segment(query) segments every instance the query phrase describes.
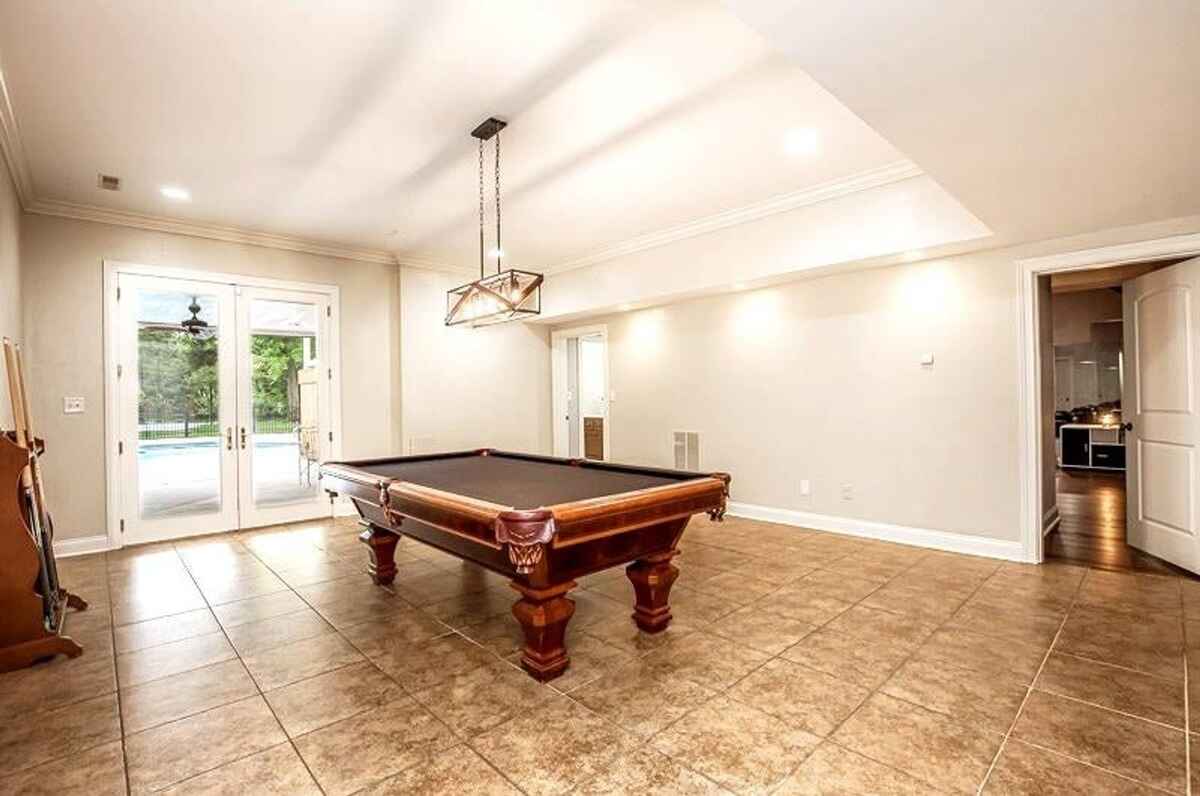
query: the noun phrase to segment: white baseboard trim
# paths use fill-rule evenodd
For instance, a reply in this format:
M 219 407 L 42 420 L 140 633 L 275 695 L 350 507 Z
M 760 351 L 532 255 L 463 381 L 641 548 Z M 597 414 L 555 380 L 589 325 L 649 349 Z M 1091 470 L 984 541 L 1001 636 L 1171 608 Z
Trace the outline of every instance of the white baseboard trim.
M 1058 506 L 1054 505 L 1043 514 L 1042 523 L 1042 531 L 1044 537 L 1050 533 L 1055 530 L 1061 521 L 1061 516 Z
M 896 525 L 852 518 L 734 502 L 729 502 L 727 510 L 728 514 L 739 517 L 796 526 L 857 537 L 873 539 L 969 555 L 1014 561 L 1026 562 L 1020 541 L 1007 541 L 935 530 Z
M 66 558 L 108 551 L 108 536 L 103 534 L 84 537 L 65 539 L 55 539 L 54 544 L 55 558 Z

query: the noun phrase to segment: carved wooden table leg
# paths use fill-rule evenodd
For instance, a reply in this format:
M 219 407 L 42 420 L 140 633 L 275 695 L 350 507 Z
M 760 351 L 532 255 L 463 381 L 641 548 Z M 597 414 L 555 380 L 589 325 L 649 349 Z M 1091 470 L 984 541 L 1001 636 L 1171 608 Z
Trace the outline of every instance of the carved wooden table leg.
M 394 533 L 376 526 L 372 525 L 359 536 L 359 540 L 368 546 L 369 560 L 367 570 L 375 583 L 379 585 L 390 585 L 394 580 L 397 573 L 394 557 L 395 550 L 400 537 Z
M 672 618 L 668 601 L 670 590 L 679 573 L 679 569 L 670 562 L 677 553 L 674 549 L 667 552 L 650 555 L 631 564 L 626 569 L 627 576 L 633 585 L 636 593 L 636 602 L 633 618 L 640 629 L 648 633 L 655 633 L 665 630 Z
M 526 641 L 521 661 L 524 668 L 539 681 L 546 681 L 557 677 L 567 668 L 569 661 L 565 645 L 565 636 L 567 625 L 575 610 L 575 602 L 564 595 L 577 584 L 573 581 L 544 588 L 537 588 L 514 581 L 510 584 L 523 598 L 513 605 L 512 612 L 522 627 Z

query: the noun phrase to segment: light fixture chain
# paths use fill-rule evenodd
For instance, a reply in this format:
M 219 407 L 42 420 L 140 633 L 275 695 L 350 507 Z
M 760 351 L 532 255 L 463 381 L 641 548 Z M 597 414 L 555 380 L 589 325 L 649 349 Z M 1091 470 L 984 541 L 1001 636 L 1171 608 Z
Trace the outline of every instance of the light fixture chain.
M 496 215 L 496 233 L 497 237 L 496 248 L 497 273 L 501 272 L 501 260 L 503 253 L 501 238 L 501 196 L 500 173 L 500 133 L 498 130 L 495 136 L 495 193 Z
M 485 199 L 484 176 L 484 141 L 481 137 L 479 141 L 479 149 L 478 153 L 479 163 L 478 173 L 479 179 L 479 240 L 480 272 L 481 279 L 485 274 Z

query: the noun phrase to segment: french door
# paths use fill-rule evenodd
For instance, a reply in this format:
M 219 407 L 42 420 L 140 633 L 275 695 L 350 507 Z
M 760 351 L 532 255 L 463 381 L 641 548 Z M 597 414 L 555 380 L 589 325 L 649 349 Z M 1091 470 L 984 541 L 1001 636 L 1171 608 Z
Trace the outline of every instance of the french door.
M 332 383 L 329 298 L 326 294 L 146 275 L 122 273 L 117 275 L 118 450 L 120 465 L 120 509 L 124 543 L 135 543 L 329 516 L 331 505 L 320 493 L 316 467 L 330 454 Z

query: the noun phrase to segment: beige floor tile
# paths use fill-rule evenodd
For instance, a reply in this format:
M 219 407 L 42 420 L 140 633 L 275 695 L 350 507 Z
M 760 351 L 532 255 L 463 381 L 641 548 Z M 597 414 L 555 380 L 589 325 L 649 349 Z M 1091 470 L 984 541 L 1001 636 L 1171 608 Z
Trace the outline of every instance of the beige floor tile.
M 1183 679 L 1183 638 L 1178 617 L 1143 615 L 1131 615 L 1087 606 L 1074 609 L 1070 612 L 1056 645 L 1057 650 L 1108 663 L 1123 666 L 1166 678 Z
M 332 796 L 351 793 L 418 765 L 424 766 L 439 752 L 456 744 L 456 739 L 446 726 L 413 700 L 405 696 L 365 713 L 319 729 L 296 740 L 296 747 L 323 790 Z
M 675 584 L 691 588 L 697 588 L 706 581 L 726 572 L 726 570 L 719 569 L 694 562 L 689 559 L 686 550 L 672 562 L 679 568 L 680 572 Z M 754 566 L 758 567 L 758 561 Z
M 448 626 L 417 609 L 395 611 L 384 617 L 342 627 L 339 632 L 365 655 L 372 657 L 384 654 L 391 648 L 426 641 L 452 632 Z
M 818 737 L 752 708 L 723 697 L 719 697 L 684 717 L 652 740 L 654 747 L 737 793 L 758 793 L 769 789 L 795 769 L 819 742 Z
M 302 610 L 308 606 L 297 594 L 290 591 L 285 591 L 216 606 L 212 611 L 223 627 L 227 628 L 258 621 Z
M 178 576 L 171 576 L 170 582 L 159 585 L 135 588 L 124 593 L 112 592 L 112 612 L 114 621 L 117 626 L 180 614 L 205 608 L 206 603 L 199 590 L 190 584 L 186 587 L 176 586 Z
M 694 587 L 698 592 L 744 605 L 764 597 L 779 588 L 779 584 L 753 577 L 749 572 L 726 572 L 709 579 Z
M 264 692 L 313 676 L 364 660 L 363 656 L 338 634 L 325 634 L 319 636 L 287 644 L 247 656 L 242 659 L 250 673 Z
M 710 623 L 736 610 L 741 604 L 722 598 L 699 592 L 689 588 L 676 586 L 672 589 L 669 600 L 669 604 L 674 617 L 690 625 L 699 626 Z M 632 607 L 632 597 L 628 603 L 622 603 Z
M 1013 731 L 1014 738 L 1062 753 L 1079 760 L 1113 771 L 1143 783 L 1168 790 L 1183 791 L 1186 785 L 1185 741 L 1184 732 L 1035 690 L 1030 696 Z
M 424 612 L 452 628 L 457 628 L 497 616 L 511 616 L 511 608 L 519 597 L 509 588 L 492 588 L 484 591 L 458 595 L 422 607 Z
M 965 601 L 966 596 L 942 589 L 922 587 L 918 588 L 896 585 L 888 583 L 862 600 L 861 605 L 868 607 L 911 616 L 936 624 L 940 624 L 954 614 Z
M 131 624 L 119 626 L 113 631 L 117 653 L 126 653 L 198 636 L 211 634 L 220 631 L 220 627 L 212 613 L 207 607 L 177 615 Z
M 569 659 L 569 665 L 563 674 L 548 683 L 556 689 L 566 693 L 596 679 L 604 674 L 633 661 L 636 656 L 626 650 L 584 633 L 578 633 L 568 637 L 567 652 Z
M 1180 614 L 1183 609 L 1179 578 L 1141 573 L 1129 573 L 1105 571 L 1093 569 L 1088 572 L 1078 593 L 1077 599 L 1080 604 L 1130 612 L 1135 614 L 1158 613 Z
M 566 697 L 559 696 L 541 703 L 536 709 L 527 712 L 478 736 L 472 743 L 473 748 L 510 780 L 519 783 L 522 789 L 533 796 L 561 793 L 609 769 L 621 752 L 631 749 L 632 740 L 607 722 Z M 553 754 L 547 754 L 548 749 L 555 750 Z
M 729 697 L 782 720 L 793 726 L 823 737 L 835 730 L 862 702 L 870 694 L 869 690 L 792 662 L 776 658 L 748 675 L 727 692 Z
M 290 743 L 283 743 L 191 778 L 160 792 L 169 796 L 192 796 L 202 794 L 252 794 L 266 796 L 321 796 L 320 790 Z
M 444 794 L 471 794 L 479 796 L 519 796 L 520 792 L 481 757 L 468 747 L 459 745 L 437 753 L 421 765 L 415 766 L 363 791 L 361 796 L 440 796 Z
M 236 654 L 223 633 L 217 632 L 201 636 L 197 636 L 117 655 L 118 682 L 122 689 L 138 685 L 172 675 L 200 668 L 234 658 Z
M 34 712 L 51 710 L 116 691 L 116 672 L 114 659 L 109 656 L 91 655 L 86 649 L 84 655 L 72 659 L 64 656 L 27 668 L 0 674 L 0 722 L 19 717 L 23 720 Z
M 885 556 L 849 555 L 835 560 L 825 564 L 823 568 L 831 572 L 846 574 L 856 578 L 884 583 L 899 575 L 912 566 L 912 562 L 903 560 L 895 560 Z
M 459 635 L 453 634 L 429 640 L 390 645 L 380 653 L 370 657 L 373 662 L 411 693 L 428 688 L 456 675 L 464 674 L 482 666 L 494 664 L 498 659 L 490 652 Z
M 116 692 L 51 710 L 38 713 L 35 720 L 7 720 L 0 723 L 0 777 L 5 777 L 59 758 L 70 758 L 91 748 L 120 738 L 120 723 Z
M 51 761 L 11 776 L 0 778 L 0 792 L 25 796 L 123 796 L 126 792 L 126 787 L 122 744 L 118 741 L 112 741 L 76 754 Z
M 267 692 L 264 696 L 285 731 L 293 738 L 390 702 L 403 693 L 401 687 L 368 662 L 363 661 Z
M 981 783 L 1003 738 L 1002 734 L 989 732 L 960 724 L 939 713 L 881 694 L 874 694 L 831 737 L 837 744 L 904 772 L 936 788 L 957 792 L 974 792 Z
M 307 639 L 334 632 L 333 628 L 313 610 L 307 608 L 297 612 L 228 628 L 225 632 L 229 640 L 240 655 L 245 656 L 268 650 L 288 643 Z
M 715 796 L 729 792 L 704 777 L 688 769 L 669 757 L 650 749 L 642 749 L 623 754 L 597 777 L 583 784 L 574 792 L 583 796 L 606 796 L 610 794 L 636 794 L 650 796 L 674 796 L 710 794 Z
M 1052 653 L 1035 684 L 1036 689 L 1074 698 L 1144 718 L 1169 724 L 1180 728 L 1184 728 L 1184 687 L 1178 680 L 1163 679 L 1133 671 L 1060 653 Z
M 132 793 L 142 793 L 161 789 L 222 765 L 286 741 L 286 737 L 261 697 L 256 696 L 129 736 L 125 740 L 129 782 Z
M 292 588 L 297 588 L 356 575 L 365 570 L 365 563 L 360 560 L 337 559 L 333 558 L 301 562 L 297 562 L 292 566 L 276 571 L 277 576 Z
M 1047 652 L 1046 647 L 1021 644 L 1007 639 L 978 633 L 962 628 L 950 626 L 938 630 L 914 655 L 914 659 L 938 663 L 970 670 L 987 676 L 1013 679 L 1024 684 L 1031 684 Z
M 989 635 L 1014 644 L 1045 648 L 1051 644 L 1062 622 L 1061 616 L 1051 616 L 1044 613 L 1031 613 L 1014 609 L 1011 605 L 1000 603 L 967 601 L 948 622 L 949 626 L 958 627 L 984 635 Z
M 517 620 L 511 615 L 500 614 L 476 623 L 467 624 L 458 630 L 461 634 L 499 657 L 508 657 L 522 650 L 525 642 L 523 630 Z
M 816 749 L 773 793 L 777 796 L 831 796 L 835 794 L 885 796 L 923 796 L 934 792 L 931 786 L 897 770 L 828 742 Z
M 870 640 L 822 628 L 782 653 L 782 657 L 788 660 L 831 675 L 852 684 L 873 689 L 887 680 L 895 669 L 913 652 L 908 644 L 889 639 Z
M 230 660 L 123 689 L 121 697 L 121 711 L 125 736 L 234 702 L 256 694 L 257 688 L 239 659 Z
M 413 691 L 413 697 L 462 738 L 469 739 L 497 725 L 553 696 L 554 692 L 531 678 L 522 670 L 506 662 L 499 661 L 444 680 L 428 689 Z
M 261 572 L 245 577 L 231 578 L 222 578 L 198 582 L 201 592 L 210 605 L 215 605 L 247 599 L 287 590 L 288 586 L 270 571 L 265 569 Z
M 937 627 L 937 623 L 920 618 L 867 607 L 863 604 L 859 604 L 842 613 L 826 626 L 828 630 L 857 637 L 870 642 L 886 641 L 909 647 L 914 650 L 930 637 Z
M 1138 784 L 1133 781 L 1055 753 L 1009 738 L 983 790 L 983 794 L 1002 794 L 1014 796 L 1018 794 L 1087 794 L 1091 796 L 1147 796 L 1162 792 Z
M 815 626 L 824 625 L 852 607 L 852 603 L 829 594 L 827 588 L 811 585 L 807 579 L 802 579 L 772 593 L 757 604 L 774 613 Z
M 666 629 L 657 633 L 647 633 L 640 630 L 627 612 L 623 612 L 619 615 L 578 629 L 585 634 L 594 637 L 635 657 L 640 657 L 663 647 L 673 641 L 695 632 L 697 628 L 674 618 Z M 573 620 L 568 630 L 569 634 L 576 629 Z
M 770 596 L 759 602 L 738 610 L 716 621 L 705 630 L 710 633 L 772 655 L 777 655 L 816 629 L 815 625 L 770 611 L 768 607 Z
M 643 738 L 648 738 L 659 732 L 684 715 L 714 697 L 717 693 L 683 678 L 655 676 L 654 672 L 640 660 L 612 672 L 572 692 L 571 696 L 596 713 L 631 733 Z
M 367 597 L 349 597 L 345 599 L 323 603 L 316 607 L 317 612 L 332 626 L 339 629 L 367 621 L 377 621 L 386 620 L 396 613 L 403 613 L 412 610 L 412 606 L 402 598 L 387 591 L 378 591 Z
M 595 625 L 619 618 L 630 620 L 634 603 L 614 600 L 599 594 L 576 588 L 569 596 L 575 603 L 575 612 L 570 623 L 570 629 L 577 630 L 588 629 Z M 511 608 L 506 614 L 512 617 Z
M 114 645 L 111 614 L 105 605 L 95 605 L 84 611 L 69 611 L 65 620 L 63 634 L 69 636 L 83 647 L 86 654 L 92 657 L 110 657 L 114 655 Z
M 767 661 L 770 655 L 718 637 L 699 632 L 684 637 L 641 659 L 648 671 L 660 679 L 681 678 L 710 689 L 719 690 L 727 688 L 739 679 Z
M 923 660 L 909 660 L 879 690 L 884 693 L 922 706 L 966 725 L 1000 733 L 1008 732 L 1027 693 L 1027 686 L 1011 679 L 989 677 L 967 670 Z

